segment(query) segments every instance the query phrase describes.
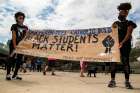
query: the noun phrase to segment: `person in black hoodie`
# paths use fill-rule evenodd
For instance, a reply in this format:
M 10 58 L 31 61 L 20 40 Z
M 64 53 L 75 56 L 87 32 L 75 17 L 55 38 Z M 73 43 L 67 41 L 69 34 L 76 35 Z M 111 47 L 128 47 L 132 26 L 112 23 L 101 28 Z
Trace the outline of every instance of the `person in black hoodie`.
M 16 48 L 16 47 L 19 43 L 24 37 L 27 31 L 28 31 L 28 27 L 23 24 L 25 18 L 25 14 L 21 12 L 17 12 L 15 15 L 16 24 L 13 24 L 11 27 L 12 35 L 12 39 L 9 46 L 10 50 L 10 51 L 9 55 L 13 54 L 13 52 Z M 23 60 L 23 55 L 19 54 L 15 55 L 15 53 L 13 56 L 9 56 L 9 61 L 7 65 L 7 69 L 6 80 L 11 80 L 13 79 L 22 80 L 22 78 L 18 76 L 18 71 L 20 67 L 21 66 L 23 61 L 22 58 Z M 11 73 L 11 68 L 12 64 L 14 64 L 15 62 L 15 68 L 13 76 L 11 78 L 10 71 Z M 16 59 L 15 57 L 16 55 Z
M 118 19 L 118 21 L 115 21 L 112 26 L 114 26 L 112 27 L 118 26 L 118 31 L 119 41 L 119 45 L 121 57 L 121 61 L 124 67 L 125 79 L 125 87 L 128 89 L 133 89 L 133 88 L 130 82 L 129 81 L 130 69 L 129 60 L 129 56 L 131 49 L 131 42 L 133 29 L 137 27 L 137 26 L 133 21 L 129 20 L 126 19 L 129 13 L 129 11 L 132 7 L 130 3 L 121 3 L 118 7 L 119 14 Z M 112 88 L 116 86 L 115 78 L 116 68 L 116 63 L 112 63 L 111 66 L 111 80 L 108 85 L 108 87 L 111 87 Z

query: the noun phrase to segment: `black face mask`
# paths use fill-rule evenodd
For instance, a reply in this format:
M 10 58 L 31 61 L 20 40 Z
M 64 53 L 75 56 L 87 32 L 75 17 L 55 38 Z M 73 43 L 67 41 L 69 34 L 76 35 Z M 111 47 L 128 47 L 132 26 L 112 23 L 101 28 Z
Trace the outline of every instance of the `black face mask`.
M 122 15 L 119 15 L 118 18 L 120 21 L 125 21 L 126 19 L 126 17 Z

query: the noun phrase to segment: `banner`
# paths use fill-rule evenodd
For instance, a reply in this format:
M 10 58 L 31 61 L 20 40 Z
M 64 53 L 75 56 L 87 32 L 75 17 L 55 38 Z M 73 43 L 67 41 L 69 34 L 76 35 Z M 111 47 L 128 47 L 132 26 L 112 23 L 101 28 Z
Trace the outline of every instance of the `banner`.
M 80 60 L 92 62 L 120 62 L 120 52 L 118 46 L 119 46 L 118 41 L 118 33 L 117 28 L 105 27 L 103 28 L 97 28 L 87 29 L 67 30 L 34 30 L 27 32 L 26 36 L 25 37 L 18 45 L 16 49 L 16 53 L 22 54 L 35 56 L 42 57 L 59 59 L 66 60 L 71 60 L 80 61 Z

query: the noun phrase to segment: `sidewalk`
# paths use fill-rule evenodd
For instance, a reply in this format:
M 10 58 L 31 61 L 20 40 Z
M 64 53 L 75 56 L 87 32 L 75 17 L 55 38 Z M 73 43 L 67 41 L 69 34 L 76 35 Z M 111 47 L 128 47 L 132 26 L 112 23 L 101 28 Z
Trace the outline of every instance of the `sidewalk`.
M 22 74 L 20 75 L 24 78 L 23 79 L 22 81 L 15 81 L 17 80 L 10 81 L 6 81 L 5 78 L 5 72 L 2 70 L 0 70 L 0 93 L 140 93 L 140 74 L 132 74 L 131 77 L 132 85 L 136 88 L 132 90 L 125 89 L 124 84 L 124 75 L 122 74 L 117 74 L 116 80 L 117 82 L 117 87 L 115 88 L 108 88 L 107 85 L 110 79 L 110 75 L 101 74 L 97 74 L 97 78 L 91 77 L 85 77 L 83 78 L 79 77 L 79 73 L 63 72 L 56 72 L 57 75 L 55 76 L 51 76 L 51 74 L 49 73 L 45 76 L 44 77 L 42 73 L 34 72 L 27 72 L 26 74 Z

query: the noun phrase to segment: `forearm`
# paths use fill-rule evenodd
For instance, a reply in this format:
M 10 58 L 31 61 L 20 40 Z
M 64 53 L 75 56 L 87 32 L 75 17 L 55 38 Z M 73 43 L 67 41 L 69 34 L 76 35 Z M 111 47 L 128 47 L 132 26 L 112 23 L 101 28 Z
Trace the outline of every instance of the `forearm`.
M 131 38 L 131 34 L 127 34 L 124 39 L 123 39 L 121 43 L 125 43 L 127 41 Z
M 14 31 L 12 34 L 12 39 L 13 47 L 16 48 L 16 35 Z
M 128 27 L 127 33 L 125 37 L 122 41 L 121 43 L 124 43 L 130 39 L 132 34 L 133 29 L 130 25 L 130 27 Z

